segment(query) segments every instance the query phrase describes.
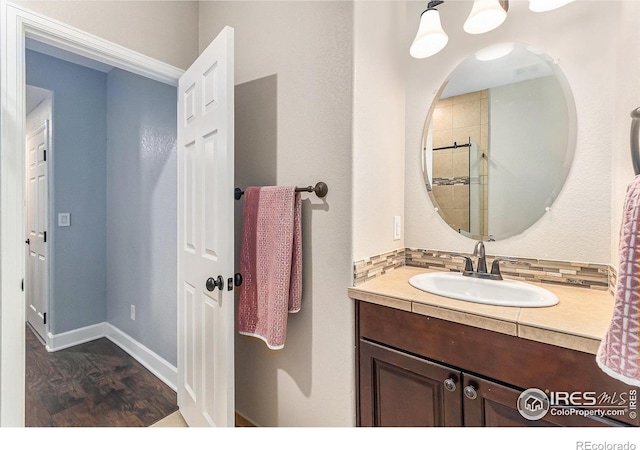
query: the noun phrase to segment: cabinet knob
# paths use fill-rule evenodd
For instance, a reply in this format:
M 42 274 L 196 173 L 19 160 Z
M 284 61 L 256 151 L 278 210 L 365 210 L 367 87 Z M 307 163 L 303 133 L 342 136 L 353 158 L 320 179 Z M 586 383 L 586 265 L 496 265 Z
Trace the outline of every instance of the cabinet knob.
M 473 400 L 477 398 L 477 392 L 473 386 L 469 385 L 463 389 L 464 394 L 468 399 Z
M 451 378 L 447 378 L 449 379 L 444 380 L 444 384 L 445 388 L 446 389 L 451 392 L 454 392 L 456 389 L 456 385 L 455 381 Z

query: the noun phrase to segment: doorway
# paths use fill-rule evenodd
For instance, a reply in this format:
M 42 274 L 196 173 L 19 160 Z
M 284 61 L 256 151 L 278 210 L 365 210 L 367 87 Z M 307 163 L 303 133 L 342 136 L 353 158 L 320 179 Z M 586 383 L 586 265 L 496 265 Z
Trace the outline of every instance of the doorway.
M 108 65 L 86 60 L 27 38 L 26 65 L 26 82 L 53 91 L 54 105 L 50 129 L 55 150 L 42 159 L 55 168 L 49 201 L 45 203 L 39 229 L 45 238 L 30 243 L 43 242 L 51 251 L 51 288 L 43 293 L 50 299 L 45 330 L 34 327 L 52 353 L 46 354 L 27 346 L 28 381 L 33 382 L 34 371 L 48 365 L 55 374 L 55 381 L 36 376 L 35 385 L 27 384 L 27 419 L 34 415 L 31 400 L 38 400 L 47 413 L 38 415 L 46 420 L 36 424 L 67 424 L 70 417 L 81 420 L 80 424 L 95 424 L 96 414 L 105 415 L 105 405 L 132 411 L 145 400 L 128 403 L 134 393 L 119 377 L 124 367 L 145 365 L 175 391 L 176 341 L 176 146 L 176 88 Z M 133 356 L 110 376 L 104 375 L 110 366 L 96 359 L 102 351 L 113 359 L 123 350 Z M 40 286 L 40 271 L 26 271 L 26 286 Z M 100 374 L 102 388 L 98 391 L 82 380 Z M 149 424 L 136 416 L 122 420 Z M 67 370 L 79 360 L 84 362 L 74 371 Z M 138 381 L 135 389 L 145 391 L 142 381 Z M 72 415 L 76 408 L 85 408 L 82 414 Z M 123 421 L 105 422 L 112 426 L 119 426 Z M 33 196 L 27 196 L 27 206 L 32 206 Z M 103 349 L 90 345 L 103 341 Z M 161 373 L 166 366 L 173 374 Z M 162 406 L 158 411 L 174 412 Z M 75 395 L 66 398 L 71 388 Z
M 0 243 L 3 249 L 0 255 L 0 271 L 2 275 L 0 291 L 0 426 L 24 426 L 24 372 L 25 358 L 24 350 L 26 317 L 24 304 L 25 246 L 24 175 L 26 171 L 24 154 L 26 129 L 25 118 L 25 37 L 67 50 L 80 56 L 98 58 L 104 63 L 175 87 L 182 71 L 176 68 L 94 37 L 2 0 L 0 1 L 1 41 L 5 43 L 0 49 L 0 77 L 3 81 L 0 101 L 3 113 L 0 117 L 0 177 L 4 181 L 0 197 L 2 206 Z M 82 332 L 96 335 L 96 327 L 104 336 L 113 331 L 103 322 Z M 121 334 L 114 337 L 120 340 L 121 346 L 136 344 L 128 341 L 126 335 Z
M 201 77 L 203 82 L 182 86 L 179 92 L 180 120 L 176 120 L 178 133 L 197 121 L 196 133 L 201 133 L 193 141 L 181 140 L 179 148 L 194 151 L 182 151 L 181 158 L 195 162 L 193 155 L 205 157 L 206 164 L 193 165 L 198 171 L 178 170 L 176 186 L 199 186 L 215 177 L 212 170 L 233 172 L 233 30 L 227 26 L 201 55 L 183 78 L 181 70 L 29 11 L 20 6 L 0 0 L 0 40 L 6 44 L 0 47 L 0 79 L 2 83 L 0 126 L 0 174 L 4 188 L 0 192 L 0 244 L 3 249 L 0 261 L 0 426 L 24 426 L 24 360 L 25 318 L 23 289 L 24 279 L 24 213 L 25 53 L 25 37 L 80 56 L 111 65 L 116 69 L 154 80 L 174 87 L 188 75 Z M 215 294 L 204 293 L 217 302 L 212 316 L 225 327 L 224 346 L 219 346 L 214 367 L 205 366 L 198 376 L 208 381 L 206 388 L 198 377 L 196 384 L 180 383 L 187 389 L 195 387 L 195 398 L 203 412 L 214 411 L 214 424 L 231 425 L 234 407 L 233 386 L 233 295 L 230 289 Z M 150 358 L 146 362 L 160 373 L 177 378 L 177 369 L 121 330 L 106 321 L 77 329 L 62 332 L 60 342 L 81 338 L 89 341 L 103 335 L 138 358 Z M 210 204 L 224 205 L 224 211 L 233 211 L 233 176 L 218 177 L 223 180 L 210 202 L 201 204 L 206 213 L 194 217 L 210 217 Z M 197 352 L 202 346 L 181 345 L 178 350 L 189 354 L 187 360 L 199 363 L 207 354 Z M 210 375 L 214 369 L 227 377 L 215 376 L 216 405 L 208 404 Z M 219 270 L 228 278 L 233 275 L 233 252 L 224 258 Z M 180 363 L 182 380 L 192 381 L 193 367 Z M 218 231 L 208 219 L 204 230 L 206 238 Z M 233 231 L 233 214 L 223 214 L 228 221 L 223 229 Z M 55 329 L 66 315 L 56 313 L 51 325 Z M 199 329 L 182 329 L 202 340 Z M 129 316 L 133 321 L 138 314 L 132 302 Z M 223 164 L 211 164 L 213 155 L 220 158 Z M 216 130 L 207 132 L 206 128 L 212 126 L 211 119 Z M 205 292 L 204 280 L 197 290 Z M 156 311 L 152 309 L 146 316 L 151 318 Z M 16 287 L 11 280 L 22 281 Z M 59 154 L 56 164 L 61 167 Z M 76 266 L 87 262 L 76 261 Z M 232 241 L 228 235 L 224 241 Z M 178 274 L 186 270 L 183 266 Z

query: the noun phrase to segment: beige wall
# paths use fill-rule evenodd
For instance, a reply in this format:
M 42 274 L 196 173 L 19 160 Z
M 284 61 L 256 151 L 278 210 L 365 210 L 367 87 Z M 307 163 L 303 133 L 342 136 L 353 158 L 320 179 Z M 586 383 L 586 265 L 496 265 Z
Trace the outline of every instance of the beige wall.
M 77 28 L 180 68 L 186 69 L 198 56 L 198 1 L 28 1 L 23 0 L 14 2 L 27 8 Z
M 439 7 L 443 26 L 449 36 L 449 43 L 443 51 L 433 57 L 421 60 L 412 59 L 405 51 L 407 61 L 405 200 L 406 246 L 449 251 L 471 251 L 475 243 L 450 229 L 434 210 L 422 181 L 420 149 L 424 124 L 430 106 L 442 82 L 465 57 L 491 44 L 506 41 L 522 42 L 541 49 L 556 59 L 569 82 L 576 102 L 578 129 L 575 159 L 563 189 L 549 212 L 522 234 L 497 242 L 487 243 L 487 253 L 492 254 L 601 263 L 608 263 L 610 259 L 612 168 L 611 156 L 615 87 L 620 80 L 634 80 L 631 74 L 612 70 L 616 65 L 620 2 L 575 2 L 552 12 L 534 13 L 528 10 L 528 2 L 511 2 L 508 17 L 504 24 L 492 32 L 481 35 L 468 35 L 461 28 L 472 6 L 472 1 L 446 2 Z M 423 2 L 412 1 L 408 3 L 405 42 L 407 50 L 415 34 L 423 7 Z M 608 30 L 605 32 L 592 33 L 585 30 Z
M 236 147 L 237 173 L 243 173 L 243 182 L 259 184 L 268 181 L 282 185 L 305 186 L 320 181 L 328 183 L 329 193 L 324 201 L 310 194 L 303 194 L 303 296 L 301 312 L 289 316 L 287 339 L 283 350 L 271 351 L 258 339 L 236 335 L 236 410 L 260 426 L 353 426 L 355 415 L 353 305 L 346 293 L 352 278 L 351 234 L 352 194 L 352 47 L 353 5 L 349 2 L 261 2 L 203 2 L 200 6 L 200 51 L 204 48 L 226 24 L 235 29 L 235 67 L 237 90 L 243 103 L 236 125 L 236 133 L 270 134 L 265 125 L 271 123 L 275 133 L 277 166 L 264 170 L 277 173 L 261 176 L 260 158 L 247 157 L 247 148 Z M 265 150 L 251 143 L 261 140 L 243 135 L 242 140 L 256 152 L 273 151 L 271 137 Z M 247 111 L 248 95 L 256 95 L 255 107 L 265 115 Z M 275 120 L 270 102 L 275 82 L 276 100 Z M 250 172 L 256 175 L 253 180 L 247 179 Z M 255 124 L 245 123 L 251 117 Z
M 640 21 L 640 2 L 628 1 L 622 3 L 619 14 L 619 30 L 617 52 L 616 76 L 615 109 L 612 117 L 613 123 L 613 136 L 611 148 L 612 162 L 612 192 L 611 203 L 612 219 L 611 242 L 611 262 L 616 268 L 618 265 L 618 254 L 619 234 L 624 201 L 627 186 L 633 179 L 635 175 L 633 171 L 629 147 L 630 112 L 640 106 L 640 57 L 640 41 L 637 35 L 637 25 Z
M 391 1 L 356 1 L 354 5 L 354 44 L 353 147 L 353 238 L 354 260 L 358 260 L 404 247 L 404 232 L 399 240 L 393 240 L 393 216 L 399 216 L 404 219 L 404 116 L 405 90 L 405 66 L 403 34 L 406 6 L 403 2 Z

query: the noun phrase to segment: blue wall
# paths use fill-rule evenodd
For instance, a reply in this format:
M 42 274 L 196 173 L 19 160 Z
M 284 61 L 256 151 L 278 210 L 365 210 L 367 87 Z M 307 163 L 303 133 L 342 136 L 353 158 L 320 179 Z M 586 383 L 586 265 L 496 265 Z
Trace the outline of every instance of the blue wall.
M 177 364 L 177 284 L 176 115 L 176 88 L 116 69 L 106 74 L 28 50 L 27 55 L 27 84 L 53 91 L 54 208 L 50 213 L 50 222 L 53 233 L 51 325 L 51 333 L 57 334 L 106 321 L 123 331 L 174 365 Z M 56 227 L 58 212 L 71 212 L 71 227 Z M 130 305 L 136 306 L 136 320 L 130 320 Z
M 26 51 L 27 84 L 53 91 L 53 189 L 54 199 L 50 214 L 50 232 L 53 244 L 50 255 L 53 271 L 50 281 L 52 289 L 51 332 L 55 334 L 102 322 L 106 319 L 106 135 L 107 79 L 106 74 L 62 61 L 39 53 Z M 59 228 L 55 219 L 59 212 L 71 212 L 71 226 Z
M 118 69 L 108 73 L 107 82 L 108 89 L 107 128 L 107 321 L 161 356 L 173 365 L 177 365 L 177 203 L 176 194 L 177 180 L 176 137 L 177 89 Z M 130 305 L 136 306 L 136 320 L 130 320 Z

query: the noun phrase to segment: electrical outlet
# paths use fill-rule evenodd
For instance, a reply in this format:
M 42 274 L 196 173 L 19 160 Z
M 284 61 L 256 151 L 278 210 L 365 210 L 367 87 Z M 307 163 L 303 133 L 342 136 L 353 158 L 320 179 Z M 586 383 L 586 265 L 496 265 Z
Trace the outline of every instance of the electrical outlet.
M 393 225 L 393 240 L 399 240 L 401 237 L 401 216 L 394 216 Z
M 134 320 L 135 322 L 135 307 L 136 306 L 132 305 L 130 307 L 130 314 L 131 320 Z

